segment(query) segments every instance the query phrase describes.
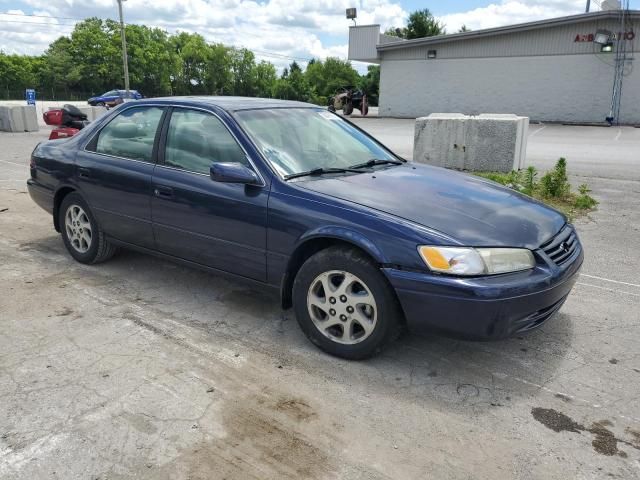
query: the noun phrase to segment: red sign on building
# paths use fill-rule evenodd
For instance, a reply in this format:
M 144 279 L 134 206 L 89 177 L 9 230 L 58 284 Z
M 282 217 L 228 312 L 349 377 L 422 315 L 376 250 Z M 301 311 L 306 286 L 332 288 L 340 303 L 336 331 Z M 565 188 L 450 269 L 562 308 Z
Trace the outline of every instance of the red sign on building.
M 619 37 L 621 37 L 625 40 L 634 40 L 635 34 L 632 30 L 627 32 L 618 32 L 616 35 L 615 33 L 611 35 L 611 40 L 615 40 Z M 577 34 L 573 42 L 594 42 L 594 36 L 593 32 L 588 34 Z

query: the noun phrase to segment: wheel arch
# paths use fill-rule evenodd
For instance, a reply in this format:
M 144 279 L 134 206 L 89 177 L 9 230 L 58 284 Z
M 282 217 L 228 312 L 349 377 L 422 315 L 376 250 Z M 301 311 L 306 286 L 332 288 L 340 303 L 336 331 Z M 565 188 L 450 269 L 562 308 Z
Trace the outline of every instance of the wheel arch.
M 59 217 L 59 208 L 64 198 L 69 194 L 78 191 L 74 187 L 66 185 L 61 187 L 55 192 L 53 206 L 53 217 L 54 227 L 57 232 L 60 232 Z
M 366 237 L 358 232 L 340 228 L 327 227 L 304 236 L 299 240 L 288 262 L 281 284 L 281 304 L 284 309 L 290 308 L 292 304 L 292 297 L 293 283 L 298 272 L 306 260 L 320 251 L 335 246 L 343 246 L 356 249 L 360 251 L 375 263 L 380 266 L 385 263 L 385 257 L 378 247 Z

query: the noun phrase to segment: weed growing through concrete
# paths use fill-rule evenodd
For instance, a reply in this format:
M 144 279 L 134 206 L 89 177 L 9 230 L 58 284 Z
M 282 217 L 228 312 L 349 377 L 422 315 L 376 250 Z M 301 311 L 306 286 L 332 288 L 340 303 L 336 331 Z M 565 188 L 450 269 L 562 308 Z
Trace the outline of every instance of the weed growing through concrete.
M 567 163 L 565 158 L 560 158 L 553 169 L 547 172 L 538 180 L 538 172 L 536 168 L 530 165 L 526 170 L 512 171 L 508 173 L 492 172 L 474 172 L 474 174 L 501 184 L 548 204 L 561 211 L 571 220 L 592 210 L 597 206 L 598 201 L 588 194 L 592 192 L 586 184 L 579 185 L 577 193 L 572 191 L 567 174 Z

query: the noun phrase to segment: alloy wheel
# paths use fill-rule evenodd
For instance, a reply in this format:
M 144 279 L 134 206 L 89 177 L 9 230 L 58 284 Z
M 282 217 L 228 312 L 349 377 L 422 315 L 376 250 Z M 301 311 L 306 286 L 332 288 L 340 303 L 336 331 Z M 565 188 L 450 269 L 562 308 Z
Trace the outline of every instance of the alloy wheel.
M 72 204 L 67 209 L 65 216 L 65 228 L 67 237 L 72 247 L 79 253 L 85 253 L 91 248 L 92 234 L 91 224 L 87 215 L 83 208 L 76 204 Z
M 356 344 L 362 342 L 372 334 L 376 325 L 378 311 L 375 299 L 371 291 L 364 281 L 349 272 L 333 270 L 318 275 L 310 285 L 307 296 L 307 305 L 310 317 L 317 329 L 325 336 L 335 342 L 343 344 Z

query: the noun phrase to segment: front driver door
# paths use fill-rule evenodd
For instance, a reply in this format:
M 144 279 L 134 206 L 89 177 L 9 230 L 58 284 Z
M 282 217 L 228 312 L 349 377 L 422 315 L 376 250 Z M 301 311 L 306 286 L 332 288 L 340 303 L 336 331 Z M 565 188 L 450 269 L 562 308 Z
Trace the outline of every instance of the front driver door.
M 125 109 L 114 118 L 95 135 L 84 150 L 80 151 L 76 158 L 76 175 L 79 188 L 104 231 L 110 236 L 122 241 L 147 248 L 155 248 L 151 220 L 151 181 L 159 138 L 159 125 L 165 109 L 157 106 L 140 106 Z
M 266 281 L 266 233 L 268 190 L 266 184 L 261 186 L 214 182 L 209 173 L 211 164 L 215 162 L 239 162 L 253 168 L 242 148 L 220 118 L 210 112 L 184 108 L 174 108 L 170 115 L 164 143 L 161 147 L 160 161 L 154 170 L 152 208 L 153 227 L 158 249 L 163 252 L 204 265 L 260 281 Z

